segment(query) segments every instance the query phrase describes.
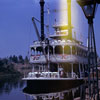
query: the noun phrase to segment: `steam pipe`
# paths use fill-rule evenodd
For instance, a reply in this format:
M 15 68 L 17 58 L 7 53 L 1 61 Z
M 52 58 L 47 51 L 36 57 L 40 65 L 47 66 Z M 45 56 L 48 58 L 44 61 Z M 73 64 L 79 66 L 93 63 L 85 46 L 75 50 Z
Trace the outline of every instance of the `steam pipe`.
M 44 4 L 45 4 L 44 0 L 40 0 L 40 8 L 41 6 L 40 10 L 41 22 L 41 40 L 43 41 L 45 39 L 44 32 Z

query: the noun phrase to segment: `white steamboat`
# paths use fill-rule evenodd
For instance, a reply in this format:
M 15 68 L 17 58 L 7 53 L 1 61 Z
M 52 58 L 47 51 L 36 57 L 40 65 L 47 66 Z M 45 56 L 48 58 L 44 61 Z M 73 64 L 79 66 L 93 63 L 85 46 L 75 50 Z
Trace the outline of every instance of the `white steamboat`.
M 30 73 L 22 79 L 27 81 L 27 87 L 31 89 L 38 90 L 44 92 L 48 90 L 49 88 L 49 92 L 51 91 L 60 90 L 69 89 L 77 86 L 83 83 L 84 82 L 83 78 L 84 78 L 86 74 L 85 70 L 86 72 L 88 62 L 87 59 L 87 47 L 82 44 L 83 43 L 79 41 L 74 38 L 72 38 L 72 34 L 71 20 L 69 20 L 68 25 L 55 25 L 53 26 L 54 30 L 55 30 L 53 35 L 49 35 L 49 39 L 45 39 L 33 42 L 33 45 L 30 46 L 31 49 L 30 62 L 31 63 L 33 67 L 32 72 L 28 72 Z M 44 0 L 40 0 L 40 4 L 45 2 L 44 1 Z M 67 13 L 69 14 L 67 15 L 71 17 L 71 13 Z M 43 22 L 41 25 L 42 29 L 44 24 Z M 71 6 L 70 4 L 68 7 Z M 69 19 L 71 19 L 70 17 Z

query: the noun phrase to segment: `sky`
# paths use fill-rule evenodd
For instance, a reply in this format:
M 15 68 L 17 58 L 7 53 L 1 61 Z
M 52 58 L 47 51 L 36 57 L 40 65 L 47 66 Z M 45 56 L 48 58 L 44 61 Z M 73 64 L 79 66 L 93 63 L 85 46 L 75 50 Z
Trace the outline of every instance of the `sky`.
M 14 55 L 18 56 L 19 55 L 26 56 L 28 53 L 30 44 L 32 44 L 32 41 L 36 40 L 37 37 L 36 36 L 34 29 L 34 27 L 31 20 L 33 16 L 37 18 L 38 19 L 40 19 L 40 11 L 39 0 L 0 0 L 0 58 L 9 57 L 10 55 Z M 47 8 L 51 9 L 50 10 L 49 16 L 46 12 L 45 14 L 45 23 L 49 24 L 50 28 L 50 33 L 53 34 L 53 32 L 52 25 L 57 22 L 55 22 L 55 18 L 60 24 L 64 23 L 67 24 L 67 10 L 65 10 L 66 8 L 66 0 L 45 0 L 45 11 L 47 11 Z M 77 36 L 77 39 L 82 40 L 86 46 L 87 33 L 88 31 L 88 26 L 87 21 L 82 11 L 82 10 L 76 2 L 75 0 L 72 0 L 72 24 L 74 27 L 73 32 L 76 32 Z M 98 4 L 98 10 L 97 8 L 96 16 L 94 22 L 95 34 L 97 49 L 97 51 L 100 57 L 100 55 L 100 33 L 100 27 L 99 29 L 100 23 L 100 8 Z M 54 9 L 58 9 L 60 11 L 58 12 L 54 13 Z M 38 22 L 37 25 L 40 30 L 40 26 Z M 62 16 L 63 18 L 58 19 L 60 18 L 57 16 Z M 45 32 L 47 32 L 46 29 Z

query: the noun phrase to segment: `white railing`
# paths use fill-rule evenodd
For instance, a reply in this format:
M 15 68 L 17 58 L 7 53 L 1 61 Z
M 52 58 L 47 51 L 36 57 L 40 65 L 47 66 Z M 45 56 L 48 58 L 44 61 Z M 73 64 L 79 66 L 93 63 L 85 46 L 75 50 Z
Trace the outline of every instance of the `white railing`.
M 28 78 L 59 78 L 58 72 L 29 72 L 28 75 L 27 75 L 23 78 L 27 77 Z
M 87 63 L 87 58 L 81 57 L 82 56 L 72 55 L 64 55 L 60 54 L 62 55 L 58 54 L 60 55 L 50 55 L 50 61 L 53 62 L 78 62 L 82 63 L 83 62 Z M 30 62 L 33 63 L 42 63 L 40 62 L 44 63 L 42 62 L 46 63 L 46 60 L 44 55 L 40 55 L 36 56 L 31 56 L 30 58 Z

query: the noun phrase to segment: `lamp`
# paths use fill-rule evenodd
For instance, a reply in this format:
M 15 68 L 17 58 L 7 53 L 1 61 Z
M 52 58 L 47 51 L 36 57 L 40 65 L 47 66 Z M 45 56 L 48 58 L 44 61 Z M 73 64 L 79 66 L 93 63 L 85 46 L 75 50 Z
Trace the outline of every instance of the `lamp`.
M 93 19 L 95 16 L 96 9 L 98 4 L 100 4 L 100 0 L 77 0 L 78 5 L 79 4 L 83 11 L 85 15 L 85 16 L 88 20 L 89 22 L 90 18 L 92 22 L 93 20 Z
M 89 96 L 90 97 L 89 100 L 94 99 L 92 100 L 96 100 L 95 99 L 97 93 L 97 100 L 99 100 L 99 95 L 98 80 L 98 76 L 97 61 L 97 54 L 96 50 L 95 37 L 93 24 L 93 20 L 95 16 L 96 9 L 98 4 L 100 4 L 100 0 L 77 0 L 78 5 L 79 4 L 83 11 L 85 16 L 88 20 L 89 27 L 88 30 L 89 28 L 88 33 L 88 80 Z M 91 72 L 93 76 L 91 78 Z

